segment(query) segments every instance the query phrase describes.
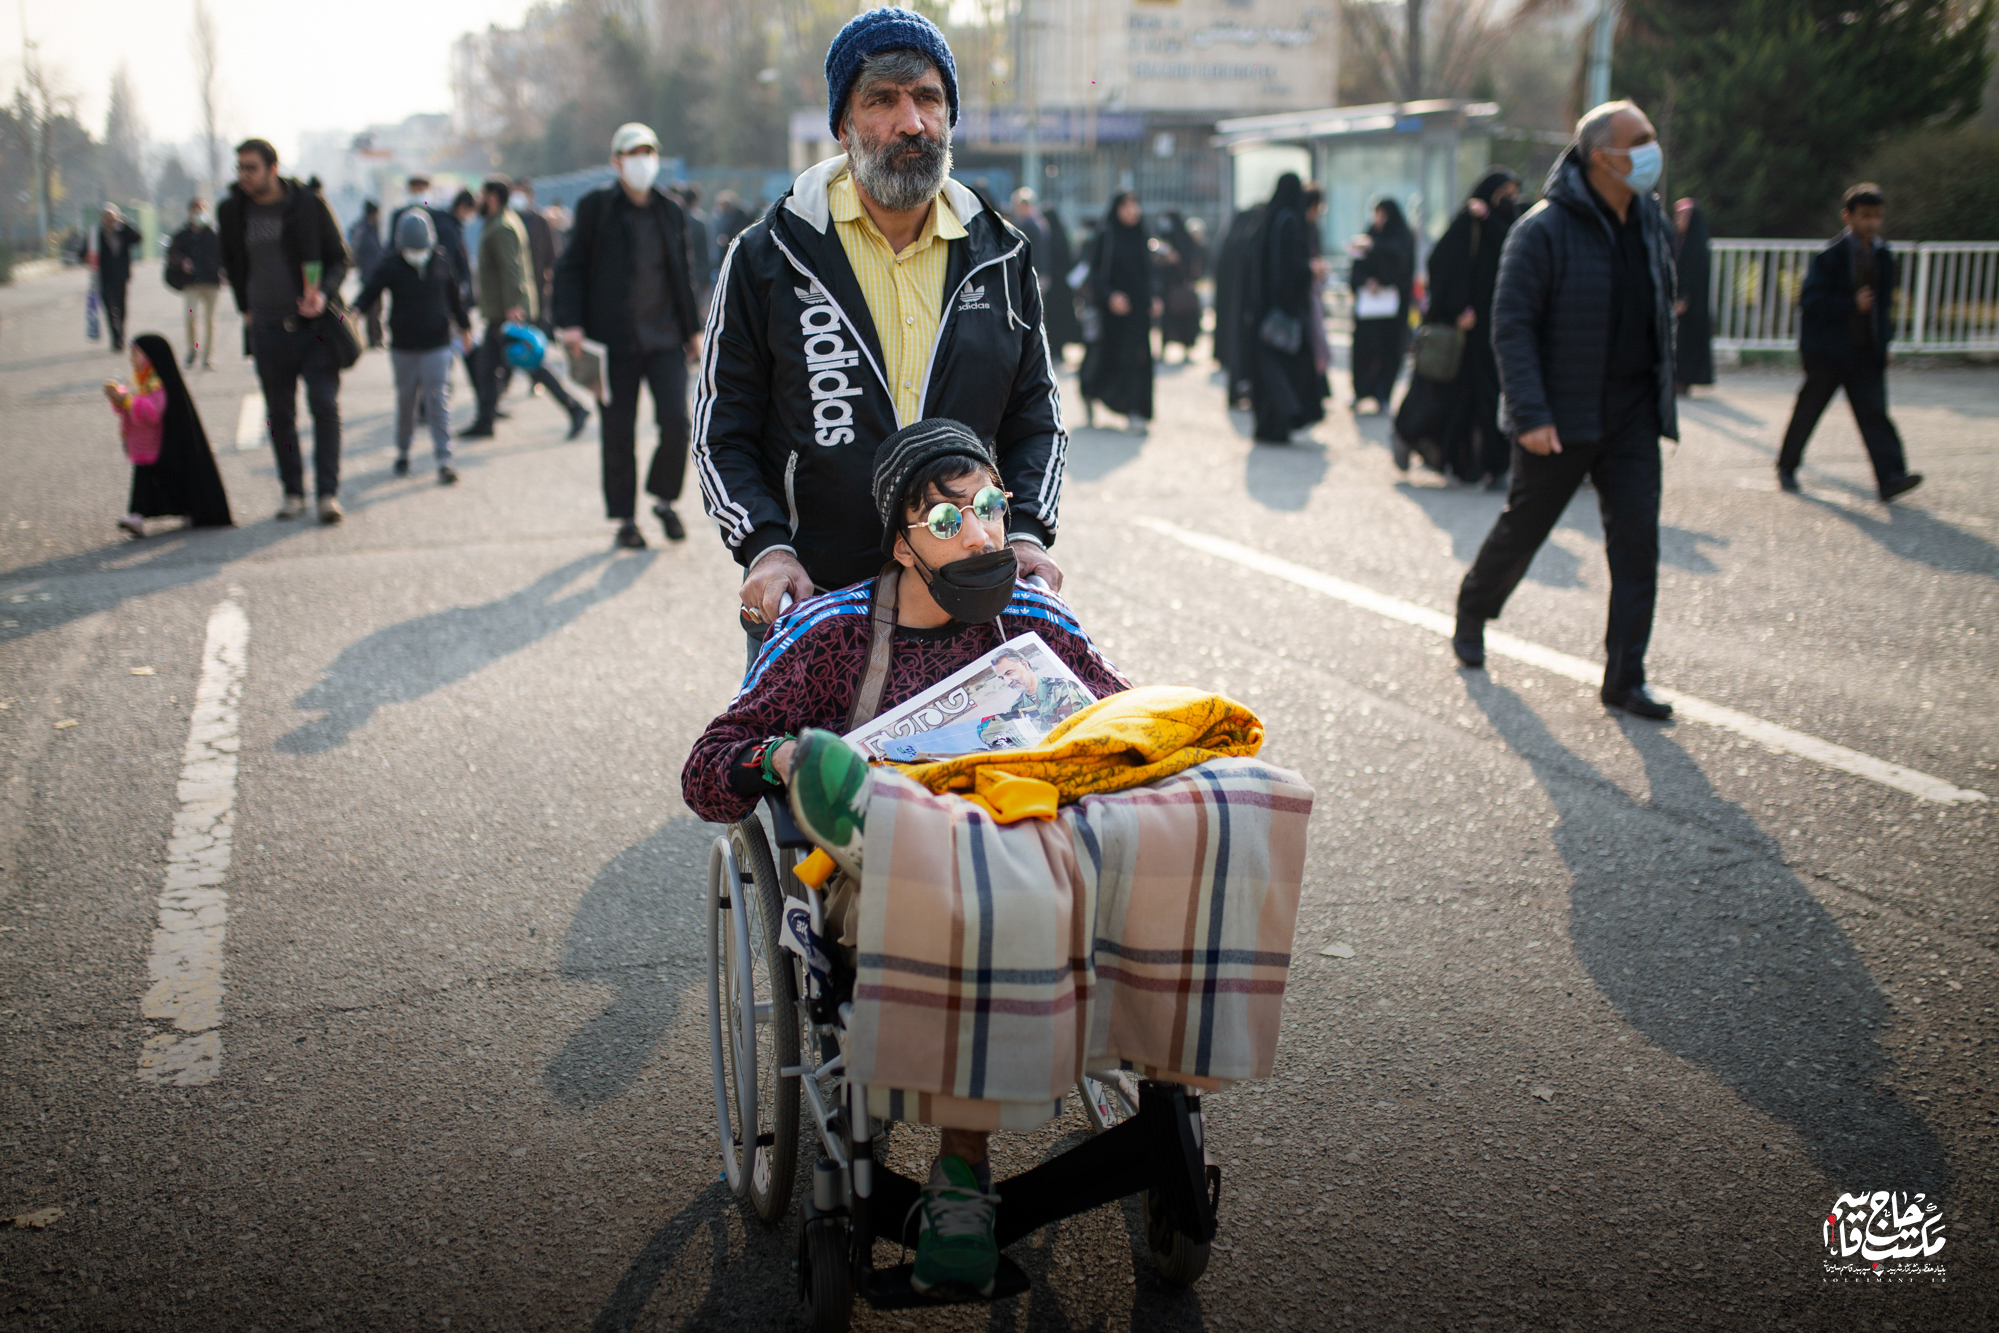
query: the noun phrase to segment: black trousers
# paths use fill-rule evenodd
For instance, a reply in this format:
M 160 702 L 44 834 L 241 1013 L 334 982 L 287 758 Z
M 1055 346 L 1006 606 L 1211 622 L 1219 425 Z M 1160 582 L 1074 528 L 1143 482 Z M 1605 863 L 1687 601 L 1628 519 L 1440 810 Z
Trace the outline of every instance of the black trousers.
M 658 439 L 645 482 L 647 492 L 670 504 L 681 496 L 691 430 L 686 396 L 687 372 L 684 349 L 677 346 L 646 352 L 634 346 L 609 350 L 605 374 L 611 401 L 602 408 L 601 420 L 602 486 L 609 519 L 631 522 L 635 514 L 637 483 L 636 440 L 639 392 L 642 382 L 651 392 Z
M 1844 364 L 1809 355 L 1803 357 L 1805 377 L 1781 446 L 1778 468 L 1793 472 L 1801 463 L 1806 445 L 1835 391 L 1843 388 L 1881 488 L 1907 474 L 1903 443 L 1888 413 L 1884 366 L 1873 361 L 1871 357 Z
M 1644 661 L 1656 604 L 1661 467 L 1656 380 L 1649 378 L 1632 384 L 1611 386 L 1606 395 L 1607 434 L 1598 441 L 1563 440 L 1561 454 L 1535 455 L 1513 445 L 1508 502 L 1460 586 L 1457 611 L 1460 618 L 1496 619 L 1585 476 L 1589 477 L 1598 495 L 1611 581 L 1606 637 L 1605 693 L 1620 693 L 1645 682 Z
M 265 402 L 268 426 L 285 495 L 305 495 L 301 453 L 296 421 L 298 384 L 303 379 L 314 428 L 316 494 L 323 499 L 338 495 L 341 457 L 341 425 L 338 406 L 339 369 L 332 343 L 311 328 L 286 329 L 280 321 L 255 320 L 250 331 L 256 367 Z
M 476 426 L 490 429 L 494 423 L 499 401 L 514 368 L 505 360 L 505 340 L 497 325 L 490 325 L 482 342 L 474 348 L 468 360 L 477 406 Z M 559 380 L 544 365 L 531 373 L 531 381 L 542 386 L 564 410 L 573 414 L 581 406 L 566 391 Z
M 128 286 L 124 283 L 104 285 L 100 293 L 100 301 L 103 311 L 110 350 L 117 351 L 124 349 Z

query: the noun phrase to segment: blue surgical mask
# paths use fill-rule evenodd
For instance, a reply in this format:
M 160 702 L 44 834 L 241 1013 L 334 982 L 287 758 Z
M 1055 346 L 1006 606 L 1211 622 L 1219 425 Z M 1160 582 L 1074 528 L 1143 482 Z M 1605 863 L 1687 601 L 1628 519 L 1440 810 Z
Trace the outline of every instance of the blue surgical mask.
M 1648 194 L 1657 184 L 1661 177 L 1663 169 L 1663 151 L 1656 141 L 1634 147 L 1627 151 L 1631 161 L 1631 168 L 1624 178 L 1626 186 L 1638 194 Z

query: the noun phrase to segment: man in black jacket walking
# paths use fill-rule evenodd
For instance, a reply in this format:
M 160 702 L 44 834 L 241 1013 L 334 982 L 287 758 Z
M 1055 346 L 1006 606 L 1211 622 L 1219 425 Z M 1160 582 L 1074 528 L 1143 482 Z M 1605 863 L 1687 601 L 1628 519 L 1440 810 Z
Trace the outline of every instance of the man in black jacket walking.
M 1898 281 L 1897 258 L 1880 237 L 1885 201 L 1877 184 L 1865 183 L 1851 187 L 1843 198 L 1842 219 L 1847 228 L 1812 259 L 1800 296 L 1801 328 L 1800 349 L 1805 375 L 1776 465 L 1780 487 L 1789 493 L 1800 490 L 1796 475 L 1807 443 L 1835 390 L 1843 388 L 1874 469 L 1880 499 L 1888 502 L 1920 485 L 1923 475 L 1908 473 L 1901 438 L 1888 414 L 1885 375 L 1893 329 L 1891 308 Z
M 103 208 L 96 237 L 97 270 L 100 298 L 104 312 L 111 351 L 116 353 L 124 349 L 127 297 L 134 251 L 140 246 L 141 235 L 123 216 L 115 205 L 107 203 Z
M 1661 472 L 1659 437 L 1678 437 L 1673 371 L 1675 276 L 1671 229 L 1652 194 L 1663 165 L 1656 134 L 1642 110 L 1623 100 L 1588 111 L 1548 178 L 1545 197 L 1509 233 L 1501 257 L 1491 331 L 1501 382 L 1500 428 L 1514 439 L 1509 500 L 1460 587 L 1453 648 L 1466 667 L 1484 664 L 1483 623 L 1497 616 L 1586 475 L 1598 494 L 1611 579 L 1602 698 L 1606 705 L 1659 720 L 1673 711 L 1646 686 L 1644 664 L 1656 602 Z
M 620 182 L 586 194 L 578 201 L 567 245 L 557 263 L 554 284 L 554 318 L 558 337 L 574 352 L 586 336 L 605 345 L 608 400 L 602 408 L 600 429 L 602 484 L 608 517 L 620 525 L 615 539 L 620 546 L 643 547 L 646 542 L 635 521 L 637 484 L 636 437 L 638 394 L 642 380 L 652 394 L 657 440 L 645 487 L 657 499 L 653 509 L 670 541 L 685 540 L 686 529 L 672 507 L 683 489 L 689 434 L 686 388 L 688 360 L 700 357 L 701 319 L 690 262 L 685 213 L 680 204 L 655 185 L 659 164 L 657 137 L 648 126 L 630 122 L 614 132 L 611 160 Z
M 246 318 L 285 498 L 277 517 L 290 520 L 306 511 L 303 470 L 296 424 L 297 389 L 302 377 L 314 426 L 318 517 L 324 523 L 337 523 L 345 516 L 338 500 L 342 433 L 337 399 L 340 369 L 331 333 L 320 322 L 345 277 L 349 258 L 339 227 L 323 198 L 296 180 L 279 176 L 276 150 L 267 140 L 249 139 L 237 147 L 236 183 L 218 210 L 220 249 L 234 300 Z
M 766 216 L 743 230 L 721 266 L 696 404 L 696 463 L 706 509 L 746 573 L 739 597 L 752 642 L 778 614 L 786 594 L 798 600 L 871 577 L 881 569 L 880 520 L 872 490 L 875 450 L 897 427 L 939 416 L 960 422 L 991 445 L 1010 498 L 1006 532 L 1023 578 L 1038 574 L 1059 588 L 1061 573 L 1044 549 L 1055 538 L 1067 439 L 1042 322 L 1041 296 L 1024 236 L 946 172 L 958 104 L 954 63 L 940 31 L 904 9 L 868 9 L 841 31 L 827 57 L 830 127 L 848 152 L 807 169 Z
M 211 370 L 215 309 L 222 279 L 220 242 L 203 199 L 196 198 L 189 201 L 187 224 L 172 236 L 165 265 L 179 280 L 168 283 L 181 293 L 185 309 L 187 353 L 187 365 L 192 368 L 198 356 L 205 370 Z M 197 311 L 204 321 L 197 338 Z

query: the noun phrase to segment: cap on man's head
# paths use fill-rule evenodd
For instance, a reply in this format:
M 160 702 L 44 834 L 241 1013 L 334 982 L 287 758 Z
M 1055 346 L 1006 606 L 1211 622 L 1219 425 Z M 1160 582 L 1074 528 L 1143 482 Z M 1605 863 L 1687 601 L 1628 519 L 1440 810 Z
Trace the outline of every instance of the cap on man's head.
M 650 147 L 657 153 L 659 146 L 657 136 L 649 126 L 637 122 L 629 122 L 620 126 L 614 133 L 611 150 L 613 156 L 620 156 L 640 147 Z
M 434 224 L 428 212 L 420 208 L 413 208 L 404 213 L 396 225 L 395 247 L 400 250 L 432 250 L 437 243 Z
M 975 465 L 997 473 L 997 465 L 991 453 L 972 429 L 951 419 L 931 418 L 903 427 L 885 438 L 878 447 L 875 460 L 872 491 L 884 528 L 882 547 L 884 555 L 893 555 L 896 536 L 902 531 L 899 503 L 911 478 L 922 468 L 946 457 L 962 457 Z
M 958 124 L 959 103 L 955 64 L 943 31 L 920 13 L 894 6 L 865 10 L 843 26 L 829 47 L 825 67 L 828 95 L 829 126 L 837 139 L 846 105 L 866 58 L 889 51 L 908 50 L 921 54 L 937 66 L 944 84 L 952 128 Z

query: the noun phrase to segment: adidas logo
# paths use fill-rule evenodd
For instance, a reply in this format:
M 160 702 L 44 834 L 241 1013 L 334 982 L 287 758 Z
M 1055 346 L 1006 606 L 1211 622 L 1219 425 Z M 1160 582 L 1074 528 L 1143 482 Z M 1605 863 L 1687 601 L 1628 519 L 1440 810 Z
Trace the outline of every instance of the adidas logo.
M 982 286 L 969 286 L 961 289 L 958 310 L 963 311 L 991 309 L 990 303 L 985 301 L 986 288 Z
M 794 287 L 794 294 L 804 303 L 808 305 L 823 304 L 827 302 L 829 298 L 824 292 L 815 288 L 811 289 Z

